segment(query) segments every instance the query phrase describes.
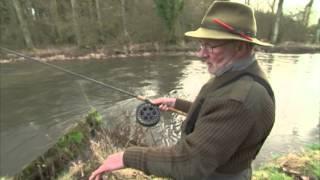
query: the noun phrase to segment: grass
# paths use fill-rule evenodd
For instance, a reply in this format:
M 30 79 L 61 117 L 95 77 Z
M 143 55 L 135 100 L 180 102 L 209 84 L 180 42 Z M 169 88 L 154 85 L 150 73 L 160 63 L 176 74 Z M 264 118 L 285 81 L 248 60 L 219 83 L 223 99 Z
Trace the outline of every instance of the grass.
M 100 166 L 107 156 L 116 152 L 123 150 L 125 148 L 124 144 L 127 145 L 129 140 L 125 139 L 115 141 L 111 138 L 121 138 L 122 136 L 111 135 L 107 130 L 100 127 L 101 123 L 101 116 L 96 110 L 92 109 L 87 116 L 86 120 L 89 125 L 90 129 L 89 133 L 91 138 L 86 143 L 88 147 L 86 150 L 87 153 L 84 155 L 79 154 L 79 156 L 73 160 L 71 162 L 64 170 L 57 175 L 56 179 L 61 180 L 68 180 L 87 179 L 90 175 L 96 168 Z M 111 180 L 126 179 L 136 179 L 140 180 L 149 179 L 156 179 L 156 177 L 148 176 L 142 172 L 137 170 L 131 169 L 123 169 L 111 173 L 105 174 L 106 178 Z M 76 137 L 73 141 L 79 138 L 77 136 L 71 136 Z
M 33 162 L 20 173 L 14 177 L 0 177 L 0 180 L 9 180 L 36 179 L 43 180 L 47 179 L 68 180 L 87 179 L 90 175 L 104 160 L 108 155 L 125 149 L 131 141 L 128 133 L 132 130 L 116 128 L 116 132 L 110 132 L 101 127 L 101 115 L 95 109 L 91 109 L 86 117 L 84 122 L 81 123 L 67 134 L 59 139 L 57 144 L 42 156 Z M 253 172 L 252 180 L 290 180 L 303 179 L 316 180 L 320 179 L 320 144 L 309 144 L 304 150 L 299 153 L 291 153 L 281 156 L 275 156 L 274 159 Z M 111 173 L 105 174 L 106 178 L 111 180 L 122 179 L 148 180 L 152 179 L 157 180 L 168 180 L 168 178 L 163 178 L 152 176 L 148 176 L 140 171 L 132 169 L 123 169 Z M 135 131 L 139 134 L 145 133 L 143 130 Z
M 290 180 L 303 179 L 316 180 L 320 179 L 320 148 L 319 144 L 313 144 L 307 146 L 303 152 L 297 153 L 290 153 L 282 156 L 278 156 L 272 161 L 267 163 L 259 169 L 254 171 L 252 179 L 255 180 Z M 96 140 L 90 142 L 90 147 L 92 154 L 89 161 L 83 166 L 87 167 L 87 171 L 83 173 L 88 175 L 103 162 L 104 158 L 111 153 L 116 152 L 122 150 L 121 148 L 117 148 L 117 145 L 113 143 L 111 139 L 103 133 L 99 132 Z M 110 173 L 106 175 L 107 179 L 122 179 L 149 180 L 151 179 L 164 180 L 169 178 L 163 178 L 152 176 L 146 176 L 143 172 L 131 169 L 125 169 Z M 57 178 L 61 180 L 68 179 L 76 179 L 78 178 L 73 178 L 70 175 L 74 174 L 74 170 L 77 165 L 73 165 L 64 175 Z M 81 168 L 78 168 L 78 175 L 73 177 L 79 177 L 79 173 Z
M 320 144 L 312 144 L 307 146 L 304 150 L 298 153 L 290 153 L 276 158 L 270 162 L 266 164 L 254 172 L 253 177 L 254 180 L 294 180 L 298 179 L 319 180 L 320 178 Z
M 254 172 L 253 176 L 253 180 L 293 180 L 293 178 L 285 174 L 286 173 L 280 172 L 277 168 L 270 166 L 259 169 L 259 170 Z

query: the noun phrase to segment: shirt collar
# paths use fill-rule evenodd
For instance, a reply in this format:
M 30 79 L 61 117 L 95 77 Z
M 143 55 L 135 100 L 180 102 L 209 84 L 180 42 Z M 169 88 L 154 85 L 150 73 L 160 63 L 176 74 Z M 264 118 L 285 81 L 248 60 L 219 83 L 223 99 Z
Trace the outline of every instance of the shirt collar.
M 215 73 L 215 77 L 220 76 L 228 71 L 240 71 L 246 68 L 254 62 L 256 61 L 255 56 L 253 55 L 250 56 L 242 59 L 235 60 L 234 62 L 227 66 L 223 68 L 222 68 Z

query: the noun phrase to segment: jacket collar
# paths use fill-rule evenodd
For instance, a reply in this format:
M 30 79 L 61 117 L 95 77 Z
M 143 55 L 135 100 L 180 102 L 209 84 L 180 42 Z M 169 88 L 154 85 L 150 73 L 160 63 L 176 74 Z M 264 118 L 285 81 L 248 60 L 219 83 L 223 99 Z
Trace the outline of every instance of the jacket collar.
M 255 57 L 253 56 L 255 55 L 251 55 L 251 56 L 241 59 L 239 59 L 235 61 L 229 65 L 217 71 L 215 74 L 216 78 L 218 76 L 220 76 L 229 71 L 237 71 L 242 70 L 246 68 L 252 64 L 252 63 L 256 61 Z
M 267 79 L 264 73 L 259 66 L 257 61 L 254 61 L 253 63 L 246 68 L 241 70 L 228 71 L 219 76 L 212 78 L 209 82 L 210 90 L 216 89 L 235 78 L 244 74 L 248 73 L 266 80 L 267 82 Z

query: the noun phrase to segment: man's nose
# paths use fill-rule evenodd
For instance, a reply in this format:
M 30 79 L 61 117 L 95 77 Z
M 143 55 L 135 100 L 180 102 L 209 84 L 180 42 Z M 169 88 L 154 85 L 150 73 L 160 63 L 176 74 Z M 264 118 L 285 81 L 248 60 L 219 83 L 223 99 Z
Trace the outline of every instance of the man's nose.
M 200 49 L 197 54 L 198 57 L 201 58 L 207 58 L 209 55 L 208 51 L 204 48 L 200 48 Z

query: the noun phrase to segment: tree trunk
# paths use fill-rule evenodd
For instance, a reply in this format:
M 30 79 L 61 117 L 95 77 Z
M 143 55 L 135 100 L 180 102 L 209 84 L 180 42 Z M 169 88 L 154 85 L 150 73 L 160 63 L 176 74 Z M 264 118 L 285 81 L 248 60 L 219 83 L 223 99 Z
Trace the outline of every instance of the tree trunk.
M 124 35 L 125 43 L 124 49 L 126 54 L 130 53 L 129 52 L 129 48 L 127 47 L 129 47 L 131 43 L 131 39 L 129 33 L 127 29 L 127 25 L 126 10 L 126 0 L 120 0 L 121 4 L 121 9 L 122 25 Z
M 72 12 L 72 21 L 74 33 L 76 38 L 76 42 L 78 46 L 81 46 L 81 39 L 79 26 L 78 21 L 78 17 L 76 7 L 76 0 L 71 0 Z
M 282 10 L 283 2 L 285 0 L 279 0 L 276 16 L 276 21 L 275 19 L 274 27 L 271 40 L 273 44 L 274 43 L 277 43 L 279 34 L 279 30 L 280 22 L 282 14 Z
M 311 15 L 311 9 L 313 4 L 313 0 L 309 0 L 311 1 L 306 5 L 303 16 L 303 21 L 302 21 L 304 25 L 305 26 L 307 27 L 309 23 L 310 13 Z
M 33 11 L 35 11 L 35 7 L 34 9 L 33 4 L 30 0 L 25 0 L 25 4 L 24 7 L 26 14 L 25 12 L 26 16 L 26 20 L 27 18 L 29 23 L 34 23 L 32 22 L 37 20 L 36 19 L 35 14 L 33 14 Z
M 272 14 L 274 14 L 275 7 L 276 1 L 277 0 L 273 0 L 271 7 Z
M 126 10 L 126 0 L 120 0 L 121 4 L 121 15 L 122 19 L 123 31 L 126 41 L 130 43 L 131 42 L 129 34 L 127 29 L 127 25 Z
M 18 0 L 12 0 L 13 5 L 16 12 L 17 17 L 20 25 L 21 30 L 23 34 L 24 40 L 26 44 L 26 45 L 28 48 L 32 48 L 34 47 L 31 37 L 30 32 L 28 28 L 28 26 L 24 18 L 23 17 L 21 9 L 21 6 Z
M 58 13 L 57 0 L 51 0 L 50 11 L 53 21 L 53 25 L 54 31 L 56 35 L 57 38 L 56 38 L 58 42 L 62 40 L 63 36 L 62 38 L 62 32 L 60 23 Z
M 316 30 L 315 37 L 315 41 L 314 42 L 318 44 L 319 42 L 320 44 L 320 17 L 318 20 L 318 24 Z
M 93 0 L 88 0 L 88 6 L 90 7 L 87 7 L 89 12 L 90 19 L 92 19 L 93 20 L 95 16 L 94 10 L 95 10 L 93 3 Z
M 245 0 L 245 4 L 250 5 L 250 0 Z
M 95 0 L 96 12 L 97 21 L 100 35 L 100 40 L 101 38 L 103 25 L 102 20 L 100 6 L 100 0 Z

